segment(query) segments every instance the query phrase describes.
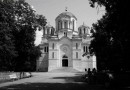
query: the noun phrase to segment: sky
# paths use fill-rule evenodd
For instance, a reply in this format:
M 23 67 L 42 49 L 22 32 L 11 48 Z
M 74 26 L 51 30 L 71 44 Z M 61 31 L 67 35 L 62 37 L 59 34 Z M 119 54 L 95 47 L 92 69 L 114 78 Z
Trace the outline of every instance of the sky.
M 91 27 L 93 23 L 97 22 L 97 20 L 99 20 L 105 12 L 104 8 L 103 7 L 101 8 L 96 8 L 96 7 L 94 8 L 90 7 L 89 0 L 26 0 L 26 2 L 27 2 L 31 5 L 32 5 L 34 9 L 35 9 L 37 14 L 41 14 L 41 15 L 45 16 L 45 19 L 46 17 L 48 23 L 54 27 L 55 27 L 55 19 L 60 13 L 64 12 L 66 7 L 67 7 L 67 11 L 73 13 L 77 18 L 77 29 L 81 24 L 82 26 L 83 22 L 88 26 Z M 40 44 L 42 35 L 42 31 L 37 31 L 36 34 L 36 39 L 35 43 L 36 45 Z

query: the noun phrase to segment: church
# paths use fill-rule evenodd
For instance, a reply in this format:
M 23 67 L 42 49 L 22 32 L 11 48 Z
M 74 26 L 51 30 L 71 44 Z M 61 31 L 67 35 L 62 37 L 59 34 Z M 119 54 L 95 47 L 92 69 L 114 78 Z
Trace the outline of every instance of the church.
M 90 36 L 91 36 L 90 28 L 86 25 L 83 22 L 83 25 L 79 26 L 77 30 L 76 23 L 77 25 L 77 19 L 75 15 L 70 12 L 67 11 L 63 12 L 56 17 L 55 20 L 55 28 L 49 24 L 46 25 L 43 31 L 43 35 L 42 40 L 40 46 L 39 44 L 42 53 L 40 57 L 37 59 L 36 64 L 36 70 L 39 71 L 51 71 L 56 69 L 65 68 L 71 68 L 80 71 L 84 71 L 86 67 L 86 69 L 91 68 L 89 69 L 96 68 L 96 56 L 94 55 L 90 55 L 89 51 L 89 47 L 92 39 Z M 86 52 L 86 55 L 82 55 L 85 54 Z

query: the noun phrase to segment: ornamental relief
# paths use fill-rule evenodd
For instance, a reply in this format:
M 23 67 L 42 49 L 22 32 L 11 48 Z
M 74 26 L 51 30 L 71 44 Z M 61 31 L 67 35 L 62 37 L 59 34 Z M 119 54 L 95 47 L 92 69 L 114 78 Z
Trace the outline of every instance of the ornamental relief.
M 70 49 L 69 51 L 69 46 L 67 45 L 62 45 L 61 47 L 61 51 L 64 51 L 62 52 L 66 54 L 69 53 Z
M 63 47 L 63 52 L 67 52 L 67 47 Z

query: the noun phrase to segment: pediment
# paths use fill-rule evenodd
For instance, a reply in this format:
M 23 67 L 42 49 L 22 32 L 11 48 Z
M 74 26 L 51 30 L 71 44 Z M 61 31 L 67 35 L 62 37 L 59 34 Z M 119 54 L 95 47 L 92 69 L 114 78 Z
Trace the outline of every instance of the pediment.
M 68 37 L 64 36 L 59 40 L 62 41 L 70 41 L 72 40 Z

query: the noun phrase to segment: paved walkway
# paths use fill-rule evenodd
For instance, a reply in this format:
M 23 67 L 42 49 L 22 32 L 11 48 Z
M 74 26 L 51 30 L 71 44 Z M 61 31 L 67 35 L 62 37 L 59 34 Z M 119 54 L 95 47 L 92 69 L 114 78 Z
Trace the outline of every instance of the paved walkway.
M 50 72 L 46 73 L 47 72 L 43 72 L 39 73 L 32 73 L 33 77 L 29 78 L 21 79 L 16 81 L 4 83 L 0 84 L 0 90 L 103 90 L 101 86 L 91 85 L 87 85 L 89 84 L 85 83 L 81 77 L 81 74 L 83 73 L 80 73 L 76 72 L 78 73 L 64 72 L 58 73 L 52 72 L 54 73 Z

